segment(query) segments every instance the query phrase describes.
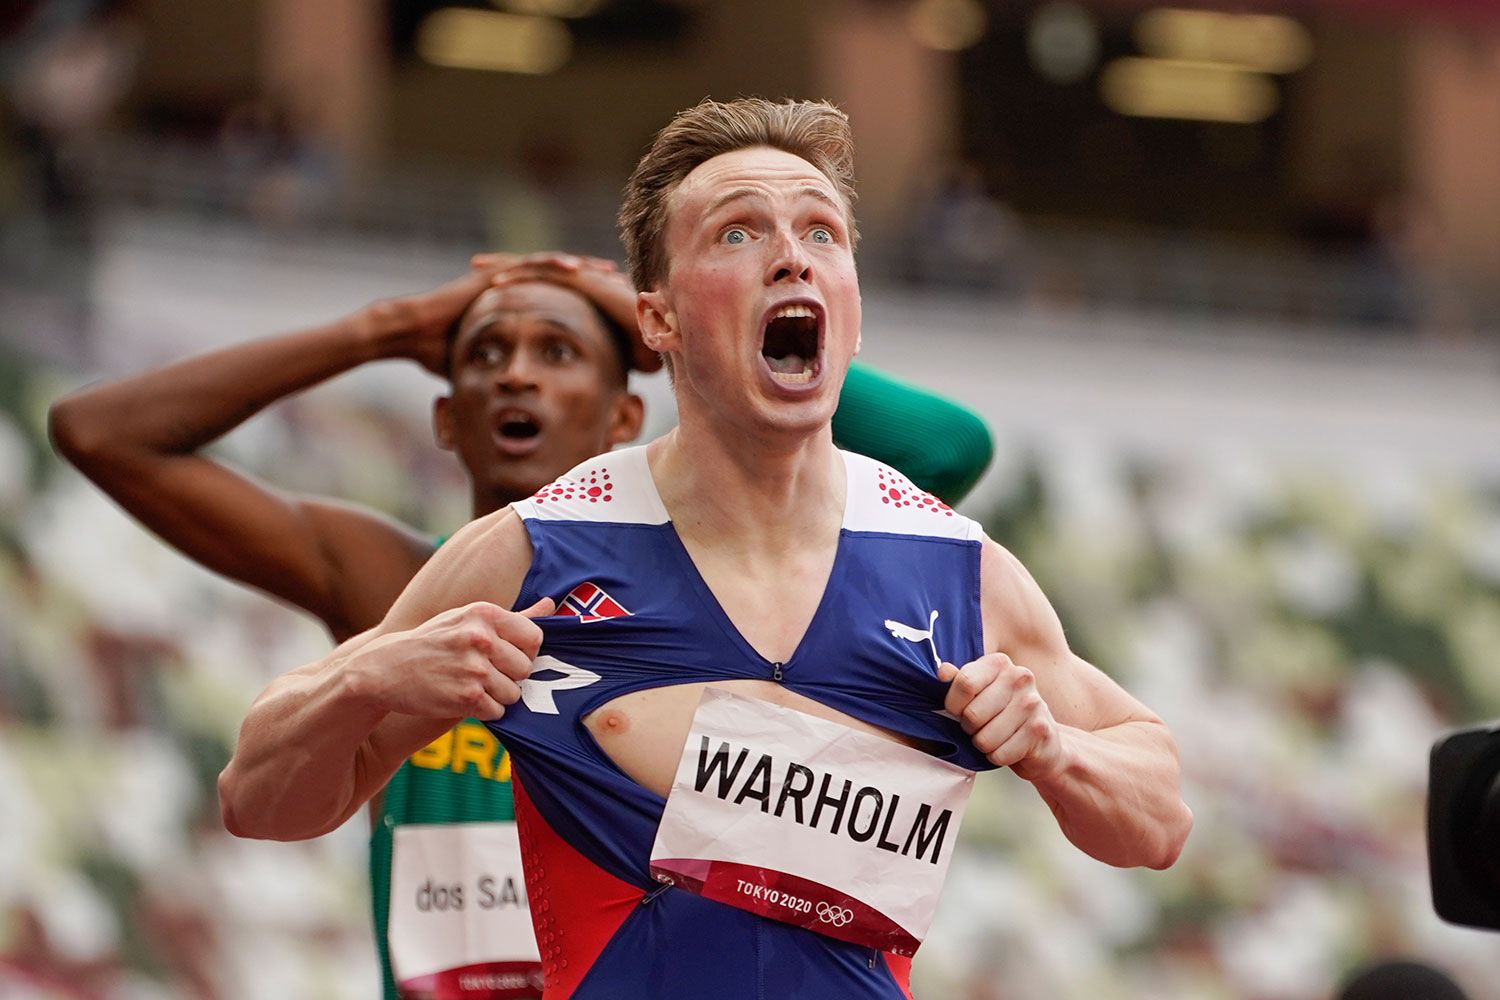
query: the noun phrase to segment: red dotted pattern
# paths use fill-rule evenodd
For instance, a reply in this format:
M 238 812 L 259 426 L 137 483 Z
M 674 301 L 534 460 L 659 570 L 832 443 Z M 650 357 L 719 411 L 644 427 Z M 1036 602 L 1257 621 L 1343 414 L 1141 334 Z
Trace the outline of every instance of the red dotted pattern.
M 934 495 L 918 489 L 902 477 L 883 467 L 879 467 L 877 485 L 883 504 L 899 507 L 913 507 L 950 517 L 954 515 L 953 510 L 945 503 Z
M 560 479 L 538 491 L 531 499 L 538 504 L 550 501 L 555 503 L 574 499 L 592 503 L 611 502 L 613 486 L 607 469 L 601 468 L 584 479 L 572 480 Z
M 567 968 L 567 961 L 562 956 L 561 940 L 562 933 L 553 914 L 547 891 L 546 872 L 542 853 L 533 842 L 523 839 L 521 844 L 523 867 L 533 924 L 543 965 L 544 987 L 550 989 L 558 985 L 561 972 Z M 519 813 L 520 797 L 517 793 L 516 802 Z M 519 786 L 513 783 L 513 789 L 519 793 Z
M 554 988 L 558 985 L 561 974 L 568 966 L 568 961 L 562 954 L 561 941 L 563 934 L 551 912 L 551 905 L 544 890 L 535 894 L 538 898 L 532 898 L 531 905 L 533 924 L 544 971 L 544 988 Z M 523 855 L 523 864 L 527 883 L 544 886 L 545 871 L 539 853 L 527 850 Z

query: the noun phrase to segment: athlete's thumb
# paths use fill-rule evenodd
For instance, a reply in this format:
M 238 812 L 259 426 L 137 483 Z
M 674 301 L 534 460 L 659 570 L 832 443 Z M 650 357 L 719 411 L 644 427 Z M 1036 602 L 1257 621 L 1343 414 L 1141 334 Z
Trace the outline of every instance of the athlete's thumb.
M 529 607 L 519 612 L 523 617 L 530 618 L 545 617 L 554 614 L 556 605 L 550 597 L 543 597 Z
M 950 682 L 957 677 L 959 673 L 959 668 L 948 662 L 944 661 L 939 663 L 937 674 L 939 681 Z

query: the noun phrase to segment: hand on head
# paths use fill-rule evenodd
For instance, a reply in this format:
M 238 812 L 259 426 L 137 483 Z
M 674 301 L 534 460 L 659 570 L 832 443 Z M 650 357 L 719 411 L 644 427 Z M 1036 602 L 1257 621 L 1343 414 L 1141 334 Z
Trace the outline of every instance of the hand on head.
M 574 290 L 585 297 L 631 337 L 631 368 L 650 373 L 661 366 L 660 358 L 641 343 L 635 316 L 635 290 L 611 260 L 551 250 L 528 254 L 482 253 L 471 256 L 469 273 L 429 291 L 383 300 L 371 306 L 377 329 L 397 329 L 402 335 L 398 354 L 416 361 L 433 374 L 448 375 L 448 356 L 454 328 L 475 301 L 485 290 L 532 282 L 545 282 Z
M 630 336 L 630 368 L 647 373 L 657 371 L 662 365 L 661 357 L 642 342 L 636 315 L 636 290 L 612 260 L 555 251 L 545 251 L 526 255 L 482 253 L 471 257 L 471 267 L 486 277 L 490 287 L 500 288 L 528 282 L 543 281 L 567 287 L 585 296 L 606 316 Z
M 488 275 L 475 270 L 431 290 L 379 301 L 369 308 L 374 329 L 394 332 L 399 338 L 400 350 L 391 356 L 407 356 L 434 374 L 446 376 L 451 331 L 477 297 L 488 287 Z
M 616 263 L 608 259 L 556 251 L 543 251 L 525 254 L 487 252 L 475 254 L 471 257 L 471 269 L 493 275 L 505 271 L 529 271 L 535 276 L 533 280 L 554 280 L 557 276 L 578 274 L 587 271 L 606 273 L 613 273 L 617 271 Z

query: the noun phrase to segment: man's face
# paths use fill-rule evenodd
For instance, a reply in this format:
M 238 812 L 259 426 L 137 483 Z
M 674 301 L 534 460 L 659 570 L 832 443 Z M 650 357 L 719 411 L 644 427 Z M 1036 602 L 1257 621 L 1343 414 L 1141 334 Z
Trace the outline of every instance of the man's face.
M 696 406 L 736 424 L 803 432 L 830 420 L 849 361 L 858 348 L 861 308 L 846 208 L 832 182 L 808 161 L 780 150 L 758 146 L 714 157 L 693 169 L 671 195 L 665 239 L 669 267 L 661 287 L 643 296 L 642 329 L 673 357 L 679 408 L 685 415 Z
M 463 316 L 450 353 L 452 396 L 438 400 L 435 418 L 440 443 L 458 453 L 473 482 L 476 515 L 530 495 L 572 467 L 639 433 L 641 403 L 626 391 L 617 352 L 596 312 L 580 294 L 548 283 L 530 283 L 485 291 Z

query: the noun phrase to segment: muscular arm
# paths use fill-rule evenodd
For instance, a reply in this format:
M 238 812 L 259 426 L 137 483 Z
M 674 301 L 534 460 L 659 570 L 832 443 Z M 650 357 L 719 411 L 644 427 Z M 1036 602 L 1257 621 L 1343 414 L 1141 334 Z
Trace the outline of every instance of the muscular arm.
M 376 303 L 336 322 L 226 348 L 130 377 L 89 386 L 58 401 L 50 412 L 50 432 L 57 450 L 137 519 L 173 546 L 210 569 L 297 605 L 320 619 L 341 639 L 372 625 L 431 550 L 430 543 L 392 519 L 344 503 L 282 492 L 205 455 L 203 448 L 272 403 L 367 362 L 385 358 L 411 358 L 433 369 L 442 366 L 445 329 L 487 284 L 486 275 L 474 272 L 431 293 Z
M 987 538 L 982 559 L 983 610 L 986 656 L 961 668 L 945 667 L 944 676 L 953 680 L 945 707 L 959 716 L 977 747 L 993 761 L 1031 782 L 1052 810 L 1068 840 L 1094 858 L 1116 866 L 1168 867 L 1175 861 L 1190 830 L 1193 818 L 1180 793 L 1180 764 L 1173 737 L 1163 721 L 1102 672 L 1070 651 L 1055 611 L 1019 561 Z
M 378 792 L 405 759 L 465 717 L 496 718 L 519 697 L 519 681 L 528 675 L 542 632 L 525 615 L 552 613 L 550 600 L 521 614 L 505 610 L 514 600 L 530 558 L 530 546 L 519 518 L 508 508 L 468 525 L 451 539 L 415 577 L 378 626 L 346 642 L 324 658 L 279 677 L 253 703 L 243 723 L 234 754 L 219 779 L 221 810 L 226 828 L 238 836 L 283 840 L 306 839 L 337 828 Z
M 992 442 L 988 428 L 976 414 L 954 402 L 857 363 L 848 372 L 833 420 L 833 437 L 842 446 L 897 468 L 917 485 L 952 505 L 959 502 L 982 475 L 992 456 Z

